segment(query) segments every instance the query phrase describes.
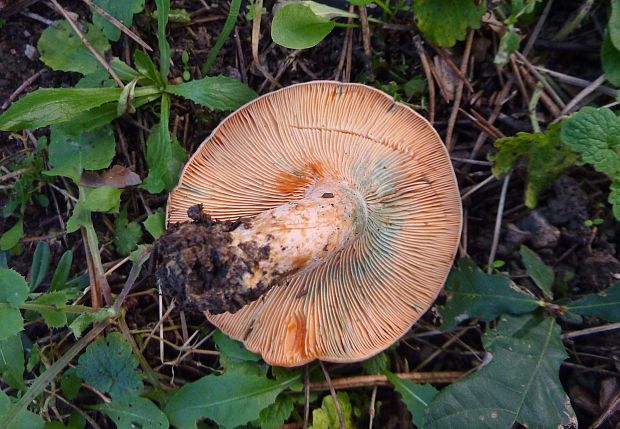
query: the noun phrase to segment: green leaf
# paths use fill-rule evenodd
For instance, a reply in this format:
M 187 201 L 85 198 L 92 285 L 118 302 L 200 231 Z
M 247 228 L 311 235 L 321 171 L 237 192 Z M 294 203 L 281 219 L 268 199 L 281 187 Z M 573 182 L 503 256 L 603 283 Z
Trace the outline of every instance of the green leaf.
M 216 344 L 221 354 L 226 355 L 229 359 L 233 359 L 243 361 L 257 362 L 261 360 L 260 356 L 249 351 L 239 342 L 232 339 L 218 330 L 217 330 L 213 336 L 213 340 Z
M 620 158 L 616 152 L 620 147 L 620 121 L 614 112 L 607 108 L 584 107 L 562 123 L 561 137 L 563 142 L 580 154 L 584 161 L 593 165 L 596 170 L 613 178 L 620 170 Z
M 612 209 L 614 216 L 616 220 L 620 220 L 620 176 L 614 177 L 610 186 L 610 193 L 608 197 L 609 204 L 612 204 Z
M 364 370 L 367 374 L 382 374 L 389 371 L 390 365 L 390 360 L 386 352 L 382 352 L 362 362 L 361 363 Z
M 55 22 L 55 25 L 47 27 L 42 33 L 37 45 L 41 60 L 52 69 L 59 71 L 72 71 L 81 73 L 85 75 L 95 72 L 99 66 L 99 62 L 84 44 L 66 20 Z M 110 46 L 104 34 L 96 27 L 90 23 L 86 23 L 84 34 L 89 43 L 103 56 L 104 52 L 108 50 Z
M 176 141 L 172 141 L 168 127 L 170 102 L 169 96 L 165 95 L 162 98 L 162 102 L 160 123 L 151 128 L 151 133 L 147 140 L 147 152 L 146 157 L 149 168 L 149 172 L 141 187 L 152 193 L 158 193 L 164 190 L 169 190 L 175 187 L 186 155 L 184 150 Z
M 499 151 L 493 155 L 489 156 L 489 160 L 495 162 L 492 171 L 496 177 L 500 177 L 508 173 L 513 167 L 516 161 L 521 158 L 526 162 L 527 170 L 527 183 L 525 193 L 525 203 L 527 207 L 534 208 L 537 204 L 539 195 L 552 183 L 556 180 L 565 169 L 573 165 L 577 159 L 577 155 L 560 140 L 560 125 L 550 125 L 544 133 L 518 133 L 514 136 L 496 140 L 494 145 Z
M 115 236 L 114 240 L 116 251 L 122 256 L 128 256 L 132 250 L 134 250 L 142 238 L 142 230 L 139 223 L 134 221 L 129 222 L 127 218 L 127 213 L 125 207 L 117 217 L 115 221 Z
M 23 410 L 19 412 L 8 426 L 3 426 L 4 429 L 43 429 L 44 425 L 44 420 L 38 415 L 26 410 Z M 13 405 L 10 397 L 0 389 L 0 421 L 2 421 Z
M 611 0 L 611 12 L 608 24 L 610 39 L 617 50 L 620 50 L 620 0 Z
M 430 404 L 423 427 L 427 429 L 462 428 L 492 428 L 503 429 L 512 427 L 516 422 L 531 428 L 554 429 L 572 423 L 576 427 L 577 422 L 568 398 L 559 379 L 560 364 L 568 357 L 560 336 L 561 328 L 552 318 L 542 319 L 530 316 L 513 317 L 504 316 L 495 330 L 488 331 L 483 338 L 484 347 L 490 353 L 491 361 L 473 374 L 443 389 Z
M 119 332 L 113 332 L 89 345 L 85 352 L 78 358 L 77 374 L 86 382 L 100 390 L 109 393 L 114 400 L 129 398 L 142 392 L 143 386 L 141 373 L 137 370 L 138 358 L 133 355 L 131 347 Z
M 554 281 L 554 272 L 552 268 L 544 264 L 544 263 L 536 253 L 524 245 L 521 245 L 520 254 L 528 275 L 542 291 L 547 298 L 552 299 L 553 295 L 552 289 Z
M 274 403 L 268 406 L 261 411 L 258 418 L 252 422 L 252 426 L 257 426 L 263 429 L 273 429 L 280 428 L 292 414 L 295 404 L 294 398 L 290 395 L 279 395 L 276 399 Z
M 272 22 L 271 32 L 271 36 L 274 42 L 282 46 L 293 49 L 300 49 L 309 48 L 315 46 L 323 40 L 334 28 L 336 24 L 328 19 L 317 15 L 307 6 L 300 4 L 293 3 L 287 4 L 277 10 Z
M 52 126 L 49 150 L 49 161 L 52 169 L 43 173 L 50 175 L 59 175 L 71 178 L 75 183 L 79 183 L 82 171 L 103 169 L 109 166 L 115 154 L 116 144 L 113 131 L 110 124 L 97 130 L 76 135 L 67 134 L 63 126 Z
M 76 373 L 76 368 L 70 368 L 63 373 L 60 383 L 60 387 L 63 394 L 66 398 L 71 400 L 76 398 L 78 394 L 81 387 L 82 380 Z
M 312 426 L 308 429 L 340 429 L 341 427 L 334 400 L 332 396 L 329 394 L 323 397 L 321 408 L 314 410 L 312 414 Z M 342 415 L 346 429 L 354 429 L 355 427 L 352 421 L 352 415 L 353 409 L 348 394 L 345 392 L 338 392 L 336 396 L 342 412 Z
M 608 31 L 606 32 L 601 49 L 601 62 L 602 68 L 606 76 L 607 80 L 616 86 L 620 86 L 620 51 L 612 42 Z
M 486 2 L 478 2 L 475 0 L 415 0 L 413 3 L 413 10 L 415 14 L 415 21 L 417 26 L 431 42 L 439 46 L 450 47 L 454 45 L 457 40 L 465 40 L 467 28 L 478 29 L 480 26 L 482 17 L 486 10 Z
M 97 322 L 102 321 L 115 315 L 107 308 L 103 308 L 96 312 L 92 313 L 85 313 L 78 316 L 69 326 L 69 328 L 72 332 L 76 338 L 80 338 L 84 330 L 88 328 L 93 322 Z
M 30 93 L 11 105 L 9 109 L 0 116 L 0 130 L 7 131 L 16 131 L 24 129 L 34 129 L 64 122 L 74 119 L 84 112 L 117 100 L 121 93 L 121 88 L 44 88 Z
M 144 8 L 144 0 L 126 0 L 122 1 L 112 0 L 94 0 L 92 2 L 120 21 L 128 27 L 131 27 L 134 14 L 141 12 Z M 100 28 L 109 40 L 116 41 L 120 40 L 121 31 L 104 17 L 100 15 L 93 9 L 92 12 L 92 16 L 93 24 Z
M 477 317 L 483 321 L 490 321 L 505 313 L 519 314 L 531 312 L 542 304 L 537 299 L 522 292 L 513 285 L 510 279 L 504 276 L 487 274 L 480 270 L 470 259 L 461 259 L 457 267 L 452 270 L 446 282 L 447 301 L 441 312 L 444 321 L 441 327 L 442 330 L 448 330 L 453 328 L 459 323 L 469 318 Z
M 508 62 L 512 54 L 517 51 L 519 47 L 520 41 L 514 27 L 512 27 L 501 37 L 499 47 L 494 59 L 494 63 L 498 66 L 501 67 L 505 66 Z
M 159 71 L 156 66 L 153 62 L 149 55 L 140 50 L 136 50 L 134 53 L 134 62 L 137 69 L 140 74 L 153 82 L 159 86 L 164 86 L 164 82 L 162 77 Z
M 310 0 L 304 0 L 299 2 L 299 4 L 309 7 L 315 15 L 325 18 L 329 19 L 340 18 L 359 18 L 359 15 L 337 8 L 333 7 L 320 3 Z M 360 6 L 364 5 L 361 3 L 367 4 L 372 3 L 372 1 L 368 2 L 363 1 L 356 3 L 350 1 L 348 2 Z
M 51 328 L 58 328 L 67 325 L 67 319 L 65 311 L 61 309 L 48 308 L 38 308 L 35 310 L 42 315 L 47 325 Z M 53 307 L 56 306 L 61 306 L 67 303 L 69 297 L 66 291 L 58 291 L 54 292 L 49 292 L 41 295 L 30 303 Z
M 158 239 L 165 231 L 165 217 L 163 213 L 159 211 L 151 213 L 143 223 L 144 227 L 154 239 Z
M 24 234 L 23 227 L 23 219 L 19 218 L 18 220 L 11 228 L 4 232 L 0 238 L 0 251 L 4 251 L 9 250 L 19 243 Z
M 4 303 L 9 304 L 10 307 L 14 309 L 18 309 L 20 305 L 24 303 L 28 295 L 29 291 L 26 281 L 21 275 L 12 269 L 4 268 L 0 268 L 0 303 Z
M 50 290 L 55 291 L 63 289 L 68 286 L 65 284 L 67 283 L 73 259 L 72 251 L 68 248 L 63 254 L 58 262 L 57 266 L 51 281 Z
M 116 83 L 110 76 L 107 70 L 100 66 L 96 71 L 85 76 L 81 78 L 75 86 L 75 88 L 94 88 L 111 87 L 115 87 Z
M 66 228 L 68 233 L 74 232 L 81 226 L 89 224 L 91 221 L 90 212 L 99 212 L 118 213 L 120 206 L 120 196 L 124 190 L 108 186 L 103 186 L 96 188 L 80 187 L 80 197 L 74 209 L 72 214 L 67 223 Z
M 50 261 L 50 248 L 46 241 L 40 241 L 37 245 L 34 253 L 30 271 L 29 288 L 32 292 L 39 286 L 46 277 Z
M 98 405 L 95 408 L 105 413 L 115 423 L 117 428 L 165 429 L 168 429 L 169 423 L 166 416 L 151 400 L 140 397 L 131 397 L 123 399 L 114 400 L 110 403 Z
M 0 378 L 10 386 L 17 389 L 24 390 L 26 389 L 23 377 L 25 363 L 22 342 L 19 335 L 17 334 L 1 340 L 0 341 Z
M 567 311 L 581 315 L 588 316 L 595 316 L 610 322 L 620 322 L 620 282 L 617 282 L 600 293 L 594 294 L 588 294 L 566 306 Z
M 221 376 L 209 375 L 184 386 L 169 399 L 164 410 L 170 421 L 171 425 L 183 428 L 196 428 L 196 420 L 205 417 L 214 421 L 223 427 L 231 429 L 258 418 L 261 410 L 272 404 L 280 393 L 299 379 L 298 374 L 289 378 L 276 381 L 264 377 L 236 372 L 228 372 Z
M 207 77 L 199 80 L 195 80 L 175 85 L 168 86 L 167 91 L 172 94 L 184 97 L 213 110 L 235 110 L 258 96 L 254 91 L 240 81 L 223 76 Z
M 429 384 L 417 384 L 410 380 L 404 380 L 389 371 L 384 374 L 394 386 L 396 391 L 400 393 L 402 401 L 404 402 L 411 414 L 412 421 L 416 426 L 421 427 L 424 416 L 430 403 L 439 391 Z
M 8 338 L 17 334 L 23 330 L 24 326 L 23 319 L 19 310 L 17 309 L 5 307 L 0 304 L 0 340 L 4 340 Z
M 225 22 L 216 42 L 210 50 L 207 58 L 201 69 L 203 77 L 207 75 L 217 56 L 230 34 L 234 26 L 240 11 L 242 0 L 231 0 L 229 11 Z M 187 67 L 188 59 L 182 57 L 184 65 Z M 255 7 L 255 5 L 250 4 L 249 8 Z M 187 50 L 183 53 L 187 55 Z
M 139 72 L 117 57 L 112 57 L 110 64 L 112 68 L 122 80 L 126 81 L 130 81 L 141 76 Z M 137 50 L 136 50 L 136 52 L 142 52 Z M 135 61 L 135 55 L 134 57 L 134 63 Z
M 160 74 L 162 79 L 166 81 L 168 77 L 170 64 L 170 47 L 166 37 L 166 28 L 168 21 L 170 10 L 170 0 L 156 0 L 157 17 L 158 29 L 157 33 L 160 58 Z

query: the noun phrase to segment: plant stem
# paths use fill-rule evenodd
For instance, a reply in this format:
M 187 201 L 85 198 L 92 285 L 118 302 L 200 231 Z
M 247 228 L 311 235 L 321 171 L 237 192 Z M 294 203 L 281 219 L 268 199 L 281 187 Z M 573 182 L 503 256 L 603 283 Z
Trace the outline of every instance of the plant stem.
M 225 42 L 228 38 L 233 28 L 240 10 L 241 4 L 241 0 L 232 0 L 231 3 L 228 15 L 221 32 L 215 44 L 211 50 L 205 62 L 202 67 L 202 75 L 206 77 L 218 54 Z

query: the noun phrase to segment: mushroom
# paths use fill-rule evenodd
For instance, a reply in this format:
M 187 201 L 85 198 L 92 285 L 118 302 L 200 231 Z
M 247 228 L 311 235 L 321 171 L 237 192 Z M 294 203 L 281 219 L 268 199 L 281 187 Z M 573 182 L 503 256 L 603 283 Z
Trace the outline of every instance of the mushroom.
M 461 201 L 449 156 L 436 131 L 422 116 L 380 91 L 364 85 L 317 81 L 295 85 L 258 97 L 226 118 L 200 146 L 182 172 L 179 186 L 170 194 L 167 214 L 168 232 L 158 243 L 157 281 L 178 299 L 201 310 L 212 323 L 273 365 L 296 366 L 317 359 L 333 362 L 352 362 L 367 359 L 390 346 L 410 329 L 435 300 L 447 276 L 455 254 L 461 230 Z

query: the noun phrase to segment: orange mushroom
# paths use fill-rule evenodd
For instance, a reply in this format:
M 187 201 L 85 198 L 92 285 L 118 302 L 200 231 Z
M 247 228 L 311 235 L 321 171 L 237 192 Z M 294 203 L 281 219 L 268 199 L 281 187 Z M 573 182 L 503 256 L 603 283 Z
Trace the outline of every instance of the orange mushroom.
M 201 310 L 212 323 L 273 365 L 296 366 L 317 359 L 334 362 L 351 362 L 366 359 L 388 347 L 409 330 L 415 321 L 430 307 L 442 287 L 453 260 L 461 231 L 461 206 L 459 192 L 450 160 L 438 134 L 422 116 L 380 91 L 363 85 L 319 81 L 294 85 L 260 97 L 228 116 L 199 148 L 183 170 L 179 185 L 169 196 L 167 219 L 170 231 L 159 246 L 164 255 L 158 273 L 159 282 Z M 179 267 L 179 251 L 191 261 Z

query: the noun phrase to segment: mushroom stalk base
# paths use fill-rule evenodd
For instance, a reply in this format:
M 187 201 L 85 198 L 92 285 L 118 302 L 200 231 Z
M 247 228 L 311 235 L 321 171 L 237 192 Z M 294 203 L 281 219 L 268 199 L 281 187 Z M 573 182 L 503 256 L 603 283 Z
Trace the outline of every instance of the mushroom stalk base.
M 162 289 L 182 303 L 216 314 L 227 312 L 235 312 L 248 303 L 257 299 L 275 285 L 285 283 L 287 276 L 317 267 L 352 243 L 363 230 L 367 221 L 366 205 L 362 197 L 344 182 L 325 180 L 310 187 L 302 199 L 286 203 L 278 207 L 261 213 L 251 220 L 225 221 L 212 221 L 199 210 L 194 210 L 197 214 L 188 213 L 195 221 L 172 225 L 165 235 L 160 238 L 156 245 L 157 264 L 156 277 Z

